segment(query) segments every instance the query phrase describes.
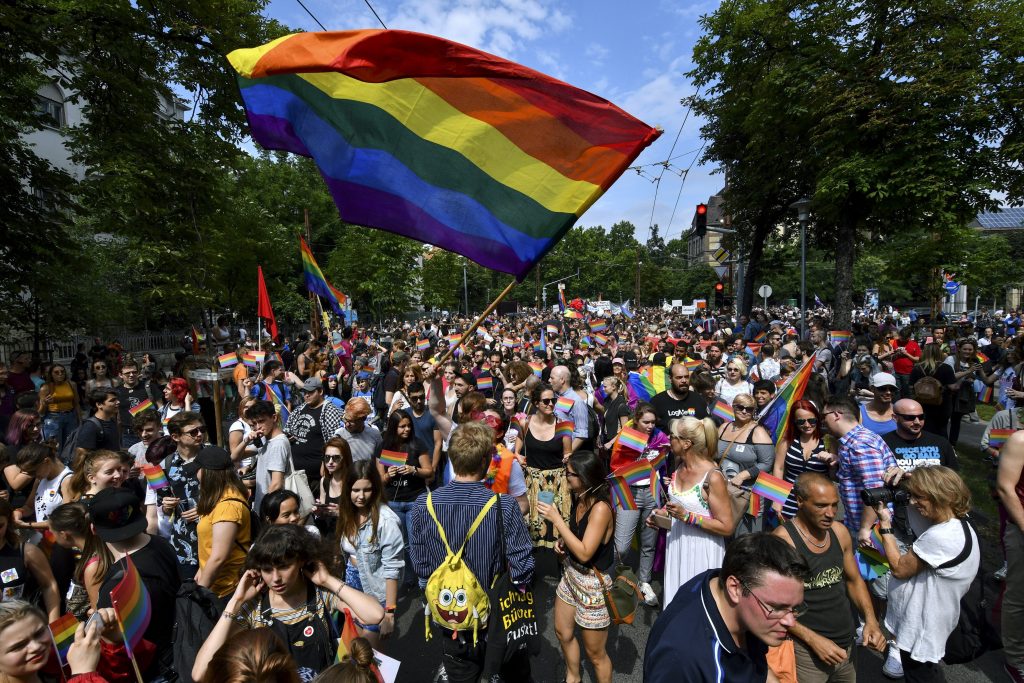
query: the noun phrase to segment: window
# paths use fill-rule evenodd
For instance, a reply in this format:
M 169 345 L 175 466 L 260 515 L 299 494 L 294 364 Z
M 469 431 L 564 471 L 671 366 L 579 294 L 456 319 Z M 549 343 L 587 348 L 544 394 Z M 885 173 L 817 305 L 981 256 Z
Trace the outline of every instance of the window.
M 65 123 L 63 97 L 59 89 L 52 83 L 43 86 L 36 95 L 35 101 L 36 105 L 36 110 L 42 125 L 53 128 L 62 128 Z

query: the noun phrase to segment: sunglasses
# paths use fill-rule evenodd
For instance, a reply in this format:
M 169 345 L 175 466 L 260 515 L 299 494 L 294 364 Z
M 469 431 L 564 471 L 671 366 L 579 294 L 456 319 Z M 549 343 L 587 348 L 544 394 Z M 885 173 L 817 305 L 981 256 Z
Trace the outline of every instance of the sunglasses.
M 199 426 L 187 430 L 183 430 L 183 434 L 187 435 L 194 438 L 201 434 L 205 434 L 205 427 Z
M 543 398 L 538 401 L 539 404 L 546 405 L 551 405 L 555 403 L 557 399 L 551 398 Z
M 922 414 L 915 414 L 911 415 L 907 414 L 895 413 L 893 414 L 903 420 L 910 421 L 924 421 L 926 417 Z
M 754 408 L 749 406 L 738 405 L 734 405 L 733 408 L 734 412 L 754 413 Z
M 325 455 L 324 460 L 328 462 L 339 461 L 339 463 L 342 459 L 342 455 Z
M 816 418 L 809 418 L 807 419 L 796 419 L 795 421 L 796 425 L 800 426 L 809 425 L 817 425 L 818 421 Z

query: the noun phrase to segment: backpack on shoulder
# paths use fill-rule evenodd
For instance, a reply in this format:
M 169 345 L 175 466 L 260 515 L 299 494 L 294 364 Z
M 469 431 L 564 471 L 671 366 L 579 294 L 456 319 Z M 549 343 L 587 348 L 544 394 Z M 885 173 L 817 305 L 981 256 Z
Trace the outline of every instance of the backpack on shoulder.
M 89 416 L 71 433 L 60 453 L 59 457 L 64 465 L 71 466 L 78 448 L 78 441 L 82 428 L 88 423 L 92 423 L 101 435 L 103 430 L 102 423 L 94 416 Z
M 191 672 L 199 651 L 223 613 L 224 603 L 211 591 L 190 580 L 182 583 L 175 600 L 175 621 L 172 634 L 173 648 L 173 665 L 179 680 L 184 683 L 193 683 Z
M 475 646 L 480 627 L 487 624 L 490 611 L 490 602 L 488 594 L 463 558 L 465 547 L 498 499 L 497 495 L 491 497 L 474 519 L 459 550 L 453 553 L 443 528 L 438 520 L 432 504 L 432 492 L 427 492 L 426 509 L 434 522 L 446 551 L 445 558 L 428 579 L 425 591 L 426 605 L 426 639 L 431 637 L 429 623 L 431 619 L 438 625 L 457 633 L 472 631 Z
M 967 592 L 960 600 L 960 613 L 957 623 L 947 639 L 943 661 L 948 664 L 961 664 L 975 660 L 988 651 L 1002 648 L 1001 640 L 996 630 L 988 618 L 990 606 L 984 596 L 983 574 L 981 562 Z M 967 560 L 972 552 L 974 543 L 970 525 L 966 520 L 961 519 L 965 536 L 965 545 L 963 550 L 954 558 L 936 567 L 942 569 L 956 566 Z

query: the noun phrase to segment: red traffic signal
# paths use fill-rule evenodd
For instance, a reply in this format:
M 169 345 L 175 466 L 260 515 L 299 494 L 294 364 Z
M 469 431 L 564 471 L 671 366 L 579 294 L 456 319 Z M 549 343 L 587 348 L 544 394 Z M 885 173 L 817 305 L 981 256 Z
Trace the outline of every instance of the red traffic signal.
M 724 285 L 722 282 L 718 282 L 714 285 L 714 289 L 716 293 L 720 293 L 724 291 Z
M 696 210 L 693 223 L 694 230 L 693 231 L 694 236 L 703 238 L 706 234 L 707 220 L 707 205 L 702 203 L 696 205 Z
M 707 211 L 707 205 L 702 203 L 696 205 L 696 212 L 698 216 L 706 215 Z

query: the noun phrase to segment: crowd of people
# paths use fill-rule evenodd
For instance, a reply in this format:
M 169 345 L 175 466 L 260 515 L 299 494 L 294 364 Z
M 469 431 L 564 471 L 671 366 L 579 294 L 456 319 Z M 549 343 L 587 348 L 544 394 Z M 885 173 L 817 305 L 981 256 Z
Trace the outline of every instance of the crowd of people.
M 667 314 L 533 313 L 491 318 L 457 344 L 471 321 L 447 319 L 300 334 L 258 344 L 231 335 L 224 320 L 203 344 L 166 358 L 99 342 L 66 364 L 19 353 L 0 369 L 0 579 L 0 644 L 0 672 L 10 680 L 131 680 L 135 675 L 112 615 L 110 594 L 130 556 L 148 591 L 154 616 L 134 657 L 144 680 L 375 680 L 373 649 L 388 653 L 400 606 L 425 612 L 428 639 L 438 640 L 437 681 L 532 680 L 528 649 L 487 658 L 497 639 L 486 593 L 502 575 L 524 594 L 540 574 L 558 580 L 553 620 L 568 683 L 582 681 L 584 656 L 601 683 L 611 682 L 609 594 L 622 568 L 636 573 L 636 599 L 661 613 L 646 644 L 645 681 L 786 680 L 780 661 L 790 658 L 796 681 L 856 681 L 855 647 L 866 646 L 885 654 L 884 674 L 910 681 L 942 681 L 941 659 L 981 556 L 955 448 L 963 420 L 978 421 L 976 406 L 991 395 L 998 408 L 978 444 L 993 467 L 1005 552 L 1002 635 L 1010 680 L 1024 681 L 1024 436 L 1018 434 L 1024 352 L 1020 324 L 928 323 L 892 315 L 864 316 L 847 331 L 833 331 L 826 316 L 813 315 L 803 336 L 792 318 L 760 311 L 736 318 Z M 184 596 L 208 595 L 218 618 L 206 624 L 187 672 L 179 661 L 183 625 L 170 618 Z M 83 623 L 66 668 L 40 648 L 46 624 L 69 612 Z M 761 424 L 779 391 L 810 363 L 811 377 L 778 431 Z M 789 496 L 757 506 L 758 477 L 786 482 Z M 872 551 L 889 570 L 864 577 L 861 551 Z M 188 371 L 220 367 L 226 375 L 216 386 Z M 336 664 L 343 632 L 358 634 Z

